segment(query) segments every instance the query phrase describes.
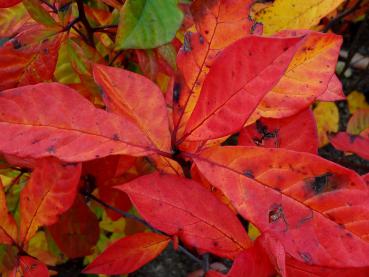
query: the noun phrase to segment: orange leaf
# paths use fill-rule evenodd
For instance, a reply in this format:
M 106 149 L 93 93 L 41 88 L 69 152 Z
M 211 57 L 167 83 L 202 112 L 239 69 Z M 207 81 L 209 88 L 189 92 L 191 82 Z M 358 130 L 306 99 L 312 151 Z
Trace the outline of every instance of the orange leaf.
M 58 247 L 67 257 L 72 258 L 83 257 L 91 254 L 92 250 L 99 238 L 99 223 L 95 215 L 84 202 L 84 199 L 79 195 L 75 200 L 73 206 L 68 211 L 61 215 L 58 221 L 54 224 L 47 227 Z
M 263 232 L 268 232 L 281 241 L 287 253 L 296 259 L 306 263 L 324 266 L 345 267 L 358 267 L 369 266 L 369 206 L 368 202 L 369 192 L 365 183 L 355 172 L 308 153 L 296 152 L 290 150 L 255 147 L 217 147 L 203 151 L 199 156 L 192 157 L 201 173 L 215 186 L 223 191 L 241 215 L 252 223 Z
M 317 32 L 301 31 L 297 32 L 287 31 L 278 35 L 280 36 L 295 37 L 296 35 L 307 34 L 306 38 L 295 55 L 284 75 L 279 81 L 277 85 L 263 99 L 252 117 L 257 118 L 260 116 L 265 117 L 280 118 L 290 116 L 308 107 L 318 97 L 324 93 L 333 78 L 333 82 L 339 82 L 334 75 L 338 56 L 342 41 L 342 37 L 332 34 L 325 34 Z M 330 85 L 338 85 L 334 83 Z
M 63 85 L 54 83 L 31 85 L 0 92 L 0 142 L 0 151 L 17 156 L 38 158 L 49 156 L 54 156 L 66 161 L 84 161 L 115 154 L 124 154 L 136 156 L 154 153 L 154 148 L 141 131 L 130 121 L 118 116 L 96 108 L 89 102 L 72 89 Z
M 0 181 L 0 244 L 13 244 L 17 239 L 17 226 L 12 214 L 9 213 L 6 203 L 6 198 L 1 180 Z
M 218 138 L 228 135 L 240 129 L 264 96 L 279 81 L 296 51 L 298 43 L 303 38 L 266 38 L 254 36 L 249 36 L 236 42 L 224 50 L 217 58 L 213 64 L 204 82 L 199 99 L 191 116 L 187 123 L 185 132 L 182 138 L 179 138 L 178 143 L 183 142 L 185 139 L 189 141 L 200 141 Z M 267 54 L 265 49 L 268 49 Z
M 158 87 L 153 82 L 141 75 L 122 69 L 95 64 L 93 71 L 96 82 L 102 87 L 105 103 L 108 109 L 114 113 L 119 114 L 132 120 L 158 149 L 168 153 L 171 148 L 171 139 L 169 131 L 169 121 L 164 98 L 162 93 Z
M 253 146 L 255 145 L 270 148 L 284 148 L 292 150 L 304 152 L 317 153 L 318 147 L 318 138 L 315 120 L 311 110 L 308 109 L 290 117 L 279 119 L 260 118 L 256 123 L 246 127 L 241 132 L 238 141 L 240 146 Z
M 126 192 L 129 196 L 132 202 L 144 219 L 148 221 L 152 226 L 161 230 L 170 235 L 178 235 L 184 242 L 194 246 L 202 250 L 211 252 L 222 257 L 233 258 L 244 249 L 248 247 L 251 243 L 245 231 L 237 218 L 229 208 L 219 201 L 208 191 L 199 184 L 197 182 L 174 175 L 162 175 L 158 173 L 152 174 L 140 177 L 128 183 L 116 187 Z
M 138 233 L 129 237 L 125 237 L 115 242 L 111 245 L 89 265 L 83 270 L 83 273 L 96 274 L 110 274 L 108 275 L 127 274 L 133 272 L 159 255 L 167 246 L 170 241 L 168 237 L 159 234 L 151 233 Z
M 54 224 L 58 219 L 59 215 L 68 210 L 73 204 L 77 191 L 81 170 L 81 166 L 77 164 L 64 164 L 54 159 L 49 158 L 37 161 L 35 170 L 33 172 L 29 181 L 20 194 L 20 215 L 21 219 L 20 226 L 20 241 L 23 245 L 27 243 L 32 236 L 36 233 L 37 229 L 41 226 Z
M 190 33 L 186 33 L 184 44 L 178 54 L 177 61 L 178 66 L 185 80 L 185 84 L 189 89 L 187 92 L 183 87 L 178 96 L 178 103 L 174 102 L 174 114 L 176 127 L 182 129 L 190 116 L 199 97 L 201 88 L 205 77 L 216 56 L 225 48 L 234 42 L 250 34 L 253 24 L 248 16 L 249 12 L 249 7 L 253 2 L 249 0 L 197 0 L 192 3 L 191 10 L 198 33 L 194 34 Z M 180 130 L 179 136 L 184 130 Z

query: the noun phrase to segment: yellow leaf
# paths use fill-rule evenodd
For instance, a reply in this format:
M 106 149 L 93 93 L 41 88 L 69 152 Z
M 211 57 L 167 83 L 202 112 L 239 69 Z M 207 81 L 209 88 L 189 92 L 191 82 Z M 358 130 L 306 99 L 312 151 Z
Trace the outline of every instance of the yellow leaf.
M 344 0 L 309 0 L 305 1 L 299 0 L 275 0 L 272 4 L 268 5 L 263 4 L 262 6 L 257 4 L 252 7 L 252 9 L 256 21 L 263 23 L 264 29 L 264 34 L 273 34 L 282 30 L 289 29 L 309 29 L 318 24 L 320 20 L 338 7 Z
M 366 102 L 364 94 L 361 93 L 357 91 L 352 91 L 347 97 L 348 107 L 351 114 L 352 114 L 358 110 L 359 109 L 367 109 L 369 108 L 369 104 Z
M 261 233 L 260 232 L 253 224 L 249 223 L 248 228 L 248 233 L 249 237 L 253 240 L 256 240 L 258 236 L 259 237 Z
M 329 143 L 329 139 L 328 138 L 327 133 L 332 132 L 338 132 L 339 116 L 339 112 L 337 106 L 332 102 L 319 102 L 313 112 L 316 120 L 319 140 L 319 146 L 321 147 Z

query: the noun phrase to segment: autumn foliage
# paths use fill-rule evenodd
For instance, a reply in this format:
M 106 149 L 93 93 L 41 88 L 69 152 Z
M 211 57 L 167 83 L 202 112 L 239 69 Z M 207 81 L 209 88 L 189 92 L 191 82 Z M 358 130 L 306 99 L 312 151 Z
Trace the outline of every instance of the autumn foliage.
M 334 133 L 326 123 L 324 111 L 336 101 L 345 99 L 340 81 L 335 73 L 342 37 L 325 30 L 327 22 L 323 18 L 332 17 L 350 8 L 342 4 L 344 0 L 277 0 L 259 4 L 251 0 L 202 0 L 188 1 L 166 0 L 99 0 L 93 1 L 69 0 L 0 0 L 0 202 L 0 272 L 5 276 L 55 276 L 69 260 L 85 257 L 83 273 L 114 275 L 131 273 L 153 260 L 171 244 L 175 250 L 191 257 L 207 276 L 247 277 L 288 276 L 369 276 L 369 191 L 366 182 L 369 178 L 319 156 L 318 148 L 330 141 L 336 148 L 369 159 L 369 109 L 360 109 L 351 118 L 346 132 Z M 234 264 L 221 273 L 209 261 L 232 260 Z

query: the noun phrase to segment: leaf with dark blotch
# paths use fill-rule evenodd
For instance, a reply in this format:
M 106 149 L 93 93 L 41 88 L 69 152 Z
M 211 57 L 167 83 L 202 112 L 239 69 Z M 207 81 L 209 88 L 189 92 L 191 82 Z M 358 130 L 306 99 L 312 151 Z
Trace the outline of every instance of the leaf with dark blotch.
M 167 152 L 171 150 L 171 139 L 168 125 L 169 121 L 164 98 L 162 93 L 157 85 L 150 80 L 143 76 L 126 70 L 96 64 L 93 70 L 94 78 L 98 85 L 102 87 L 103 93 L 104 101 L 109 111 L 119 114 L 132 120 L 158 149 Z
M 150 154 L 156 151 L 154 147 L 140 130 L 132 122 L 117 115 L 98 109 L 72 89 L 63 85 L 55 83 L 44 83 L 30 86 L 26 86 L 1 92 L 0 97 L 0 152 L 21 157 L 39 158 L 49 156 L 53 156 L 69 162 L 84 161 L 116 154 L 123 154 L 135 156 Z
M 16 266 L 13 269 L 9 275 L 10 276 L 34 277 L 36 276 L 39 277 L 49 277 L 49 274 L 48 269 L 45 264 L 29 256 L 20 256 Z
M 241 130 L 238 140 L 239 145 L 246 146 L 258 146 L 270 148 L 282 148 L 304 152 L 317 153 L 318 147 L 318 138 L 316 124 L 312 111 L 308 109 L 297 114 L 287 118 L 277 119 L 261 118 L 255 123 Z
M 96 274 L 110 274 L 108 275 L 126 274 L 131 273 L 152 260 L 160 254 L 167 246 L 170 241 L 170 238 L 166 236 L 154 233 L 138 233 L 131 236 L 120 239 L 112 244 L 99 256 L 89 265 L 83 270 L 83 273 Z
M 191 116 L 187 123 L 185 132 L 182 138 L 178 138 L 179 143 L 184 140 L 193 141 L 201 141 L 223 137 L 239 130 L 244 124 L 266 93 L 275 86 L 288 66 L 297 49 L 297 46 L 304 37 L 294 38 L 266 38 L 255 36 L 248 36 L 245 38 L 237 41 L 222 52 L 217 58 L 206 77 L 199 99 Z
M 177 59 L 178 68 L 183 75 L 185 81 L 181 89 L 178 90 L 177 101 L 174 101 L 174 121 L 175 125 L 178 130 L 178 136 L 182 135 L 184 130 L 183 128 L 192 112 L 199 97 L 201 89 L 204 79 L 216 56 L 229 45 L 251 33 L 253 23 L 248 16 L 250 6 L 252 1 L 248 0 L 197 0 L 192 2 L 191 9 L 192 14 L 198 33 L 193 33 L 189 32 L 185 34 L 184 43 L 178 54 Z M 183 87 L 187 85 L 188 89 Z
M 20 241 L 22 245 L 26 244 L 32 237 L 40 226 L 47 226 L 55 223 L 61 214 L 67 211 L 72 205 L 76 196 L 81 170 L 81 164 L 66 164 L 52 158 L 47 158 L 38 160 L 30 179 L 20 194 Z
M 305 263 L 324 266 L 345 267 L 358 267 L 369 266 L 369 190 L 361 178 L 354 172 L 317 156 L 312 154 L 282 149 L 254 147 L 243 147 L 216 147 L 203 151 L 200 155 L 193 158 L 199 170 L 209 181 L 213 185 L 225 193 L 239 213 L 263 232 L 267 231 L 282 242 L 287 254 Z M 244 172 L 253 172 L 251 176 Z
M 87 256 L 92 254 L 92 249 L 98 241 L 100 232 L 98 220 L 95 215 L 84 202 L 84 199 L 79 195 L 75 200 L 73 206 L 68 211 L 61 215 L 58 221 L 54 224 L 47 227 L 59 249 L 68 257 L 72 259 L 74 258 Z
M 13 244 L 17 239 L 17 234 L 18 232 L 16 223 L 12 215 L 8 210 L 6 203 L 6 198 L 1 180 L 0 181 L 0 244 Z
M 345 132 L 338 132 L 340 133 L 330 135 L 329 138 L 330 141 L 336 149 L 347 152 L 354 153 L 360 156 L 365 159 L 369 160 L 369 138 L 359 135 L 355 135 L 349 134 Z
M 250 246 L 251 242 L 241 224 L 234 213 L 201 185 L 194 181 L 173 175 L 164 175 L 157 173 L 143 176 L 128 183 L 120 185 L 117 188 L 126 192 L 142 217 L 154 227 L 170 235 L 176 235 L 186 243 L 198 248 L 203 251 L 207 251 L 213 253 L 222 257 L 233 258 L 243 250 Z

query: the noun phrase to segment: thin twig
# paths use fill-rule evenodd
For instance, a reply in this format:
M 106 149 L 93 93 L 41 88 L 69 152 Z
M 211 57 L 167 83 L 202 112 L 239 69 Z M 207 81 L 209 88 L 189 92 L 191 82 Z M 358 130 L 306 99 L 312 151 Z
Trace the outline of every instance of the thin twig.
M 94 46 L 94 43 L 93 30 L 90 24 L 89 23 L 85 13 L 83 0 L 77 0 L 77 4 L 79 15 L 79 17 L 86 30 L 87 34 L 88 41 L 91 46 Z
M 54 7 L 56 6 L 49 3 L 49 2 L 45 0 L 41 0 L 41 2 L 50 8 L 54 13 L 58 13 L 58 11 L 56 7 Z
M 126 218 L 129 218 L 138 222 L 142 224 L 148 228 L 152 231 L 156 233 L 162 234 L 168 236 L 168 235 L 153 227 L 144 220 L 132 214 L 121 210 L 106 203 L 100 199 L 89 193 L 85 193 L 81 193 L 86 197 L 95 201 L 101 205 L 111 210 L 116 212 L 122 216 Z M 190 252 L 183 246 L 182 245 L 178 245 L 178 250 L 186 255 L 191 259 L 197 263 L 201 265 L 205 264 L 204 263 L 203 261 L 195 256 Z
M 119 26 L 115 24 L 111 24 L 113 25 L 109 25 L 94 27 L 92 28 L 93 32 L 105 32 L 106 30 L 107 29 L 116 28 Z

